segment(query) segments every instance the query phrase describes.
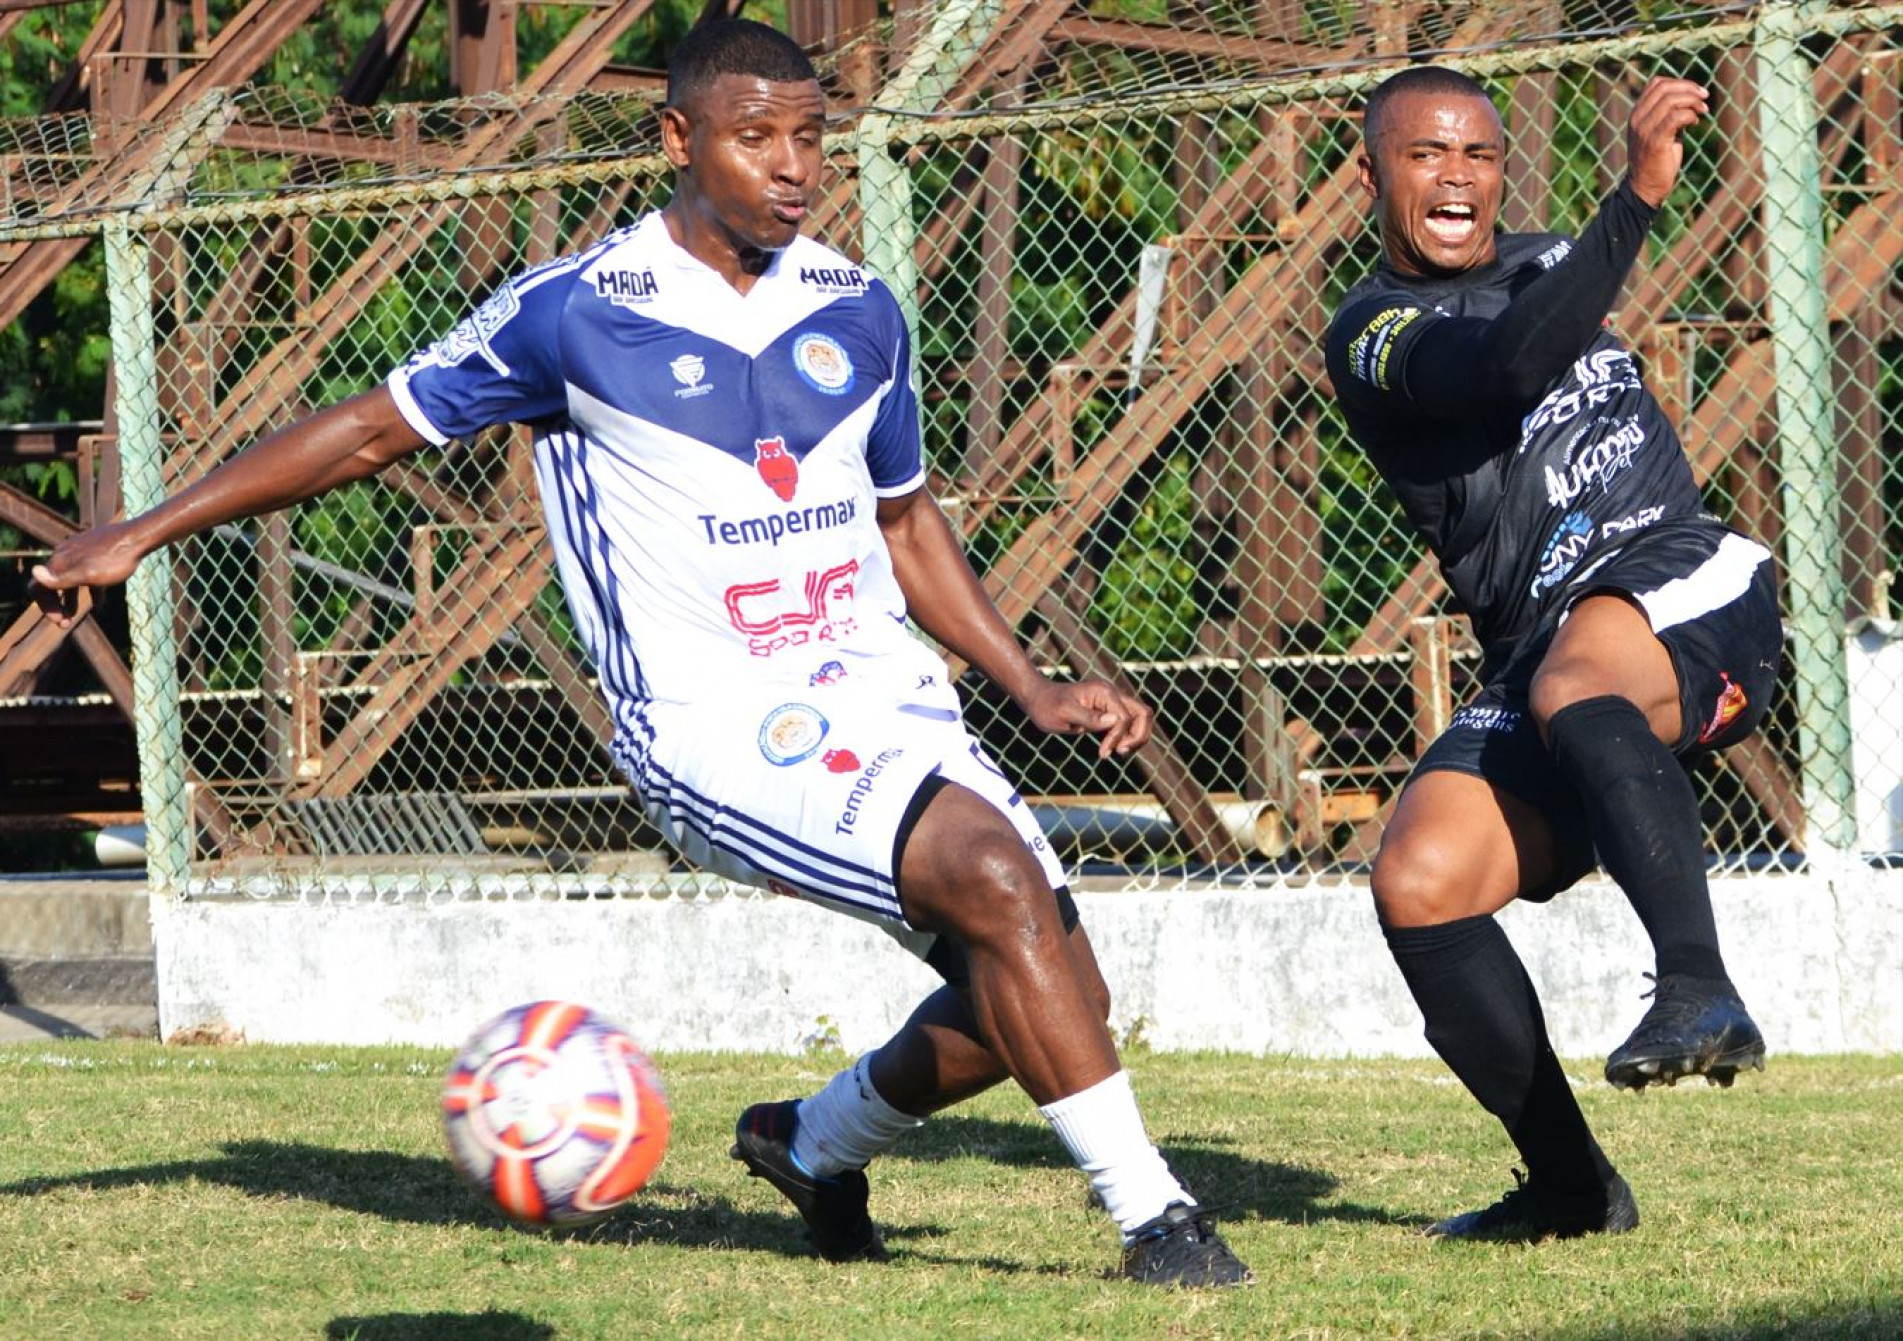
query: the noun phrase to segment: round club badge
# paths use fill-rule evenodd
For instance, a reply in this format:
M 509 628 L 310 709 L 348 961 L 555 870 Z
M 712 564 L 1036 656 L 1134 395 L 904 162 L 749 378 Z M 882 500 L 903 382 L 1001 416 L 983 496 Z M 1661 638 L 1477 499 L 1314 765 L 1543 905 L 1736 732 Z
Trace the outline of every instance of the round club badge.
M 828 335 L 817 332 L 806 332 L 796 337 L 792 351 L 795 368 L 808 384 L 825 394 L 842 395 L 850 389 L 854 380 L 854 371 L 849 357 L 841 344 Z
M 807 704 L 787 703 L 773 709 L 762 722 L 758 737 L 760 752 L 770 762 L 779 766 L 789 766 L 812 756 L 826 736 L 829 726 L 824 716 Z

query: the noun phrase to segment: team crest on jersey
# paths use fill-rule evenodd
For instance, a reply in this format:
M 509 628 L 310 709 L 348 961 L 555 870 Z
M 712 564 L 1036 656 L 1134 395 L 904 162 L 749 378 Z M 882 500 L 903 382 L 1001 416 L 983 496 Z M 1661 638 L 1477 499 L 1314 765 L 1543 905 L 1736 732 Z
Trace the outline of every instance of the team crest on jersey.
M 687 399 L 709 394 L 714 388 L 711 383 L 704 383 L 706 368 L 704 359 L 699 355 L 688 353 L 671 360 L 668 366 L 674 378 L 681 386 L 673 394 L 678 398 Z
M 774 708 L 762 722 L 757 736 L 761 753 L 772 764 L 783 767 L 792 765 L 811 757 L 819 748 L 830 728 L 827 719 L 814 708 L 800 703 L 787 703 Z
M 808 332 L 796 337 L 793 347 L 793 361 L 796 369 L 809 385 L 826 394 L 839 395 L 846 393 L 853 384 L 854 370 L 846 351 L 836 340 L 822 333 Z
M 593 273 L 597 295 L 618 306 L 632 308 L 650 303 L 658 293 L 658 285 L 652 270 L 600 270 Z
M 783 436 L 755 439 L 756 456 L 755 466 L 763 482 L 784 502 L 790 502 L 794 496 L 798 485 L 799 469 L 797 459 L 788 451 Z

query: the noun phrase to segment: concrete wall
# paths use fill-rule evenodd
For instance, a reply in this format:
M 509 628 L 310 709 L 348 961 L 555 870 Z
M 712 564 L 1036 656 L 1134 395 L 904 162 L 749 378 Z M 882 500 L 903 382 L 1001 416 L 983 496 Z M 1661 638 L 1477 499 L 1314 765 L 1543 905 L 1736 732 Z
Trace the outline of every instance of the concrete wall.
M 560 995 L 615 1016 L 648 1048 L 796 1051 L 825 1036 L 856 1050 L 878 1043 L 937 979 L 875 928 L 792 900 L 738 895 L 712 899 L 336 904 L 200 901 L 154 908 L 161 1028 L 167 1036 L 195 1028 L 234 1031 L 255 1042 L 455 1044 L 488 1015 L 524 1000 Z M 1157 1047 L 1326 1056 L 1427 1055 L 1417 1016 L 1375 926 L 1365 887 L 1333 885 L 1300 889 L 1079 893 L 1078 901 L 1115 997 L 1114 1024 Z M 1721 879 L 1713 893 L 1728 963 L 1773 1052 L 1903 1051 L 1903 873 L 1855 870 L 1834 879 L 1785 875 Z M 1583 885 L 1548 905 L 1509 907 L 1502 918 L 1542 990 L 1557 1050 L 1572 1057 L 1603 1053 L 1619 1042 L 1642 1012 L 1649 957 L 1640 928 L 1614 886 Z

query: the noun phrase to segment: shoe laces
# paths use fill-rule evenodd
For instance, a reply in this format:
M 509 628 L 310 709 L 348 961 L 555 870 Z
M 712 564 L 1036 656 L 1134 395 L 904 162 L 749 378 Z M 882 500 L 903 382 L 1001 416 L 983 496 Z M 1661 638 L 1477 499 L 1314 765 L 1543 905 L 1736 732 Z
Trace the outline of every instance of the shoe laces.
M 1653 1002 L 1644 1021 L 1648 1025 L 1666 1022 L 1687 1022 L 1701 1014 L 1717 993 L 1702 990 L 1682 975 L 1671 974 L 1659 975 L 1647 972 L 1643 975 L 1652 981 L 1652 988 L 1641 995 L 1641 1000 L 1649 999 Z
M 1523 1170 L 1513 1166 L 1510 1170 L 1515 1180 L 1515 1187 L 1509 1190 L 1498 1200 L 1481 1213 L 1481 1221 L 1488 1226 L 1517 1223 L 1535 1195 L 1528 1176 Z

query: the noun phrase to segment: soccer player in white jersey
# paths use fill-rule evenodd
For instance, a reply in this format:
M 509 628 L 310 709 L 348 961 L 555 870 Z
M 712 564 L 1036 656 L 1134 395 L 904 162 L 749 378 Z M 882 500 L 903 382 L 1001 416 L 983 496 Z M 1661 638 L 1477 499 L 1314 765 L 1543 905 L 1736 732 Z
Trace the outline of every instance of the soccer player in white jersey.
M 908 619 L 1003 687 L 1041 730 L 1097 733 L 1105 757 L 1141 746 L 1150 732 L 1150 710 L 1102 681 L 1058 683 L 1039 673 L 985 594 L 925 483 L 906 329 L 891 291 L 857 264 L 799 235 L 819 179 L 825 103 L 811 64 L 792 40 L 762 24 L 730 19 L 695 29 L 673 56 L 661 132 L 676 181 L 670 204 L 585 251 L 522 274 L 378 387 L 273 433 L 146 514 L 69 537 L 33 572 L 42 608 L 65 624 L 78 587 L 119 582 L 153 549 L 221 523 L 283 508 L 376 472 L 409 452 L 511 421 L 533 426 L 538 484 L 562 582 L 614 718 L 613 755 L 670 841 L 704 867 L 881 924 L 946 978 L 894 1037 L 805 1100 L 757 1104 L 741 1115 L 732 1154 L 795 1203 L 825 1258 L 848 1261 L 886 1255 L 868 1212 L 864 1165 L 927 1115 L 1010 1076 L 1036 1101 L 1122 1231 L 1126 1275 L 1158 1284 L 1225 1285 L 1250 1278 L 1150 1142 L 1105 1022 L 1109 996 L 1050 847 L 1019 797 L 966 730 L 942 660 L 907 629 Z

